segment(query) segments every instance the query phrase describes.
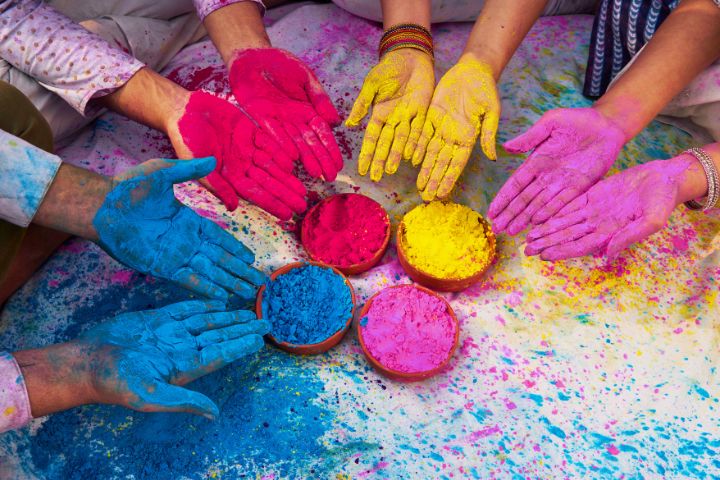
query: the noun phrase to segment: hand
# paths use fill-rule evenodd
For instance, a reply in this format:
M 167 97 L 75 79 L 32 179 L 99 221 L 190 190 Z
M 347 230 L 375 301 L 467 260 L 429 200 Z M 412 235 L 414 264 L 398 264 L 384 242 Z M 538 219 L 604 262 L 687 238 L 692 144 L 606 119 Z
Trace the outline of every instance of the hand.
M 610 259 L 614 259 L 620 251 L 662 229 L 674 208 L 684 201 L 681 197 L 681 186 L 685 181 L 686 172 L 693 161 L 679 157 L 671 160 L 657 160 L 633 167 L 599 182 L 567 205 L 556 215 L 542 225 L 532 229 L 527 236 L 528 243 L 524 253 L 528 255 L 539 255 L 542 259 L 551 261 L 587 255 L 597 252 L 604 252 Z
M 260 129 L 238 108 L 226 101 L 203 92 L 192 92 L 182 114 L 170 131 L 170 138 L 180 158 L 214 156 L 217 160 L 216 170 L 207 177 L 207 181 L 214 192 L 231 212 L 237 208 L 239 196 L 283 220 L 289 220 L 293 214 L 305 211 L 307 207 L 305 200 L 306 191 L 304 185 L 292 175 L 293 161 L 274 140 Z
M 413 165 L 423 164 L 417 180 L 417 187 L 422 193 L 422 198 L 426 201 L 431 201 L 437 197 L 444 198 L 448 196 L 466 165 L 477 138 L 481 133 L 481 146 L 486 156 L 492 160 L 496 160 L 495 137 L 498 126 L 501 107 L 493 74 L 489 66 L 477 60 L 470 54 L 466 54 L 443 76 L 434 92 L 420 138 L 412 159 Z
M 625 142 L 625 135 L 621 129 L 593 108 L 558 109 L 547 112 L 525 133 L 504 144 L 507 151 L 514 153 L 533 151 L 503 186 L 491 204 L 488 213 L 496 233 L 506 230 L 511 235 L 516 235 L 530 224 L 539 225 L 546 221 L 567 204 L 601 179 L 613 164 Z
M 175 198 L 172 185 L 204 176 L 213 171 L 216 162 L 211 158 L 194 160 L 152 160 L 113 179 L 113 186 L 95 215 L 93 221 L 100 246 L 119 261 L 141 272 L 173 281 L 192 291 L 211 298 L 226 299 L 229 291 L 245 299 L 254 298 L 256 289 L 266 278 L 263 274 L 249 266 L 254 260 L 253 253 L 215 223 L 198 215 Z
M 231 64 L 229 80 L 234 96 L 242 108 L 289 153 L 291 158 L 298 159 L 298 153 L 307 172 L 315 179 L 322 175 L 326 181 L 334 181 L 343 164 L 343 159 L 331 129 L 341 122 L 338 113 L 314 73 L 290 52 L 274 48 L 245 49 L 237 53 Z
M 148 412 L 186 412 L 200 415 L 213 419 L 219 414 L 218 407 L 206 395 L 179 387 L 259 350 L 265 345 L 261 336 L 269 332 L 269 324 L 263 320 L 257 320 L 255 314 L 249 311 L 225 312 L 224 302 L 188 301 L 167 306 L 160 309 L 122 314 L 91 329 L 73 342 L 80 346 L 80 350 L 88 352 L 90 398 L 96 403 L 117 404 L 136 410 Z
M 388 52 L 368 74 L 358 97 L 346 122 L 346 126 L 355 127 L 367 114 L 372 104 L 372 114 L 365 133 L 358 163 L 359 173 L 364 176 L 370 169 L 370 176 L 373 181 L 381 180 L 383 173 L 394 174 L 398 169 L 401 158 L 410 160 L 418 142 L 433 93 L 435 82 L 432 57 L 419 50 L 410 48 L 404 48 Z

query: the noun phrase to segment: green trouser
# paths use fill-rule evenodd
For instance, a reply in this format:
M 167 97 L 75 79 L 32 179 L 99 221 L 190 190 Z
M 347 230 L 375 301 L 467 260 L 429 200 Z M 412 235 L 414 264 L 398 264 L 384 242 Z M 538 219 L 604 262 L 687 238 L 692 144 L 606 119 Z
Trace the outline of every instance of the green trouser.
M 5 131 L 49 152 L 53 153 L 53 137 L 48 123 L 30 101 L 18 89 L 7 83 L 0 80 L 0 129 Z M 0 219 L 0 285 L 3 280 L 14 257 L 17 253 L 24 237 L 26 229 Z

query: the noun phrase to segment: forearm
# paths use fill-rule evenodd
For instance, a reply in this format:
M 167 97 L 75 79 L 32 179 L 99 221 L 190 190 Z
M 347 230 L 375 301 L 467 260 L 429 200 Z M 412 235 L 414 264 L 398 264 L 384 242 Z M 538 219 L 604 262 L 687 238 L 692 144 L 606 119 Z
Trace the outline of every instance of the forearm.
M 487 0 L 472 30 L 462 56 L 470 56 L 490 66 L 497 81 L 505 67 L 532 26 L 539 17 L 547 3 L 547 0 L 530 0 L 521 2 L 502 0 Z
M 266 48 L 272 46 L 265 30 L 260 9 L 255 2 L 247 1 L 239 3 L 235 3 L 218 9 L 209 14 L 203 21 L 210 37 L 220 54 L 225 64 L 229 67 L 236 53 L 249 48 Z
M 95 241 L 97 240 L 97 233 L 93 225 L 93 219 L 111 188 L 111 179 L 68 164 L 63 163 L 59 169 L 33 220 L 34 223 Z
M 626 133 L 626 140 L 631 139 L 644 128 L 668 103 L 674 97 L 701 72 L 720 56 L 720 10 L 711 0 L 683 0 L 678 7 L 665 21 L 632 65 L 594 105 L 597 109 L 621 128 Z
M 412 7 L 408 8 L 408 0 L 381 0 L 382 11 L 383 15 L 383 27 L 387 29 L 395 25 L 406 23 L 411 23 L 421 25 L 429 30 L 431 26 L 431 4 L 430 0 L 416 0 L 412 1 Z

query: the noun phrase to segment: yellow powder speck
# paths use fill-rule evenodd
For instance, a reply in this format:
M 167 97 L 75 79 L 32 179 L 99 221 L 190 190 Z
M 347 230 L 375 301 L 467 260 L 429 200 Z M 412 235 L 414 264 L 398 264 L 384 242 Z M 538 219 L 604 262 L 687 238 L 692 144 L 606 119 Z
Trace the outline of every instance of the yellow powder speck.
M 409 262 L 414 266 L 425 273 L 438 278 L 445 279 L 467 278 L 485 269 L 494 257 L 494 236 L 480 214 L 465 206 L 453 203 L 440 201 L 420 205 L 406 214 L 403 220 L 404 229 L 401 234 L 405 253 Z
M 3 412 L 5 416 L 9 416 L 13 414 L 15 410 L 15 407 L 11 406 L 9 406 Z

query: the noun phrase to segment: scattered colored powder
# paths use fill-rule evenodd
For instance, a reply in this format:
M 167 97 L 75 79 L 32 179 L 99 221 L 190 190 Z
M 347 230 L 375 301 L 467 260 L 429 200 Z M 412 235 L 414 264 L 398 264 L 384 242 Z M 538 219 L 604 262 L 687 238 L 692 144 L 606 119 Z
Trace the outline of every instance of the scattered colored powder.
M 281 275 L 267 283 L 262 302 L 263 316 L 271 323 L 271 334 L 278 341 L 298 345 L 314 344 L 322 342 L 343 328 L 352 315 L 353 303 L 350 289 L 342 277 L 329 268 L 310 265 L 305 265 Z
M 441 299 L 411 285 L 385 289 L 375 297 L 366 315 L 360 322 L 361 335 L 368 351 L 379 363 L 393 370 L 405 373 L 427 372 L 439 366 L 449 357 L 455 343 L 457 324 L 448 311 L 446 303 Z
M 303 224 L 305 245 L 312 257 L 318 261 L 335 266 L 346 267 L 364 262 L 372 258 L 381 248 L 388 233 L 389 221 L 386 212 L 380 204 L 364 195 L 356 194 L 338 194 L 322 202 L 308 215 Z
M 464 205 L 436 201 L 418 206 L 405 215 L 403 221 L 404 227 L 402 239 L 406 256 L 409 262 L 424 273 L 441 279 L 467 278 L 485 269 L 492 260 L 494 253 L 494 243 L 487 237 L 493 235 L 489 228 L 486 228 L 481 215 Z

